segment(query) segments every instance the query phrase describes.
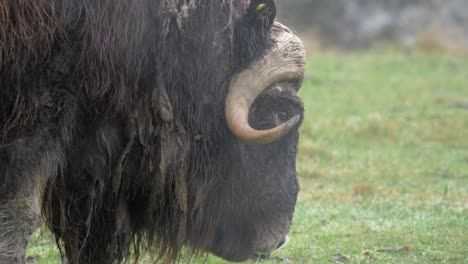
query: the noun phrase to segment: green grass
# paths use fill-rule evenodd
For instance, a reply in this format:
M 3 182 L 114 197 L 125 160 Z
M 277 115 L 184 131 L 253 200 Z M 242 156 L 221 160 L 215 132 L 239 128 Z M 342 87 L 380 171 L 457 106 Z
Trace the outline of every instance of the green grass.
M 306 118 L 301 130 L 300 152 L 298 156 L 301 190 L 291 234 L 292 239 L 287 246 L 262 263 L 335 263 L 336 253 L 346 257 L 345 263 L 468 263 L 468 57 L 456 57 L 437 54 L 405 53 L 378 50 L 363 53 L 343 54 L 312 54 L 301 94 L 305 104 Z M 29 248 L 29 253 L 41 255 L 37 263 L 57 263 L 57 254 L 52 245 L 42 241 Z M 218 258 L 210 257 L 206 259 L 194 259 L 193 263 L 225 263 Z

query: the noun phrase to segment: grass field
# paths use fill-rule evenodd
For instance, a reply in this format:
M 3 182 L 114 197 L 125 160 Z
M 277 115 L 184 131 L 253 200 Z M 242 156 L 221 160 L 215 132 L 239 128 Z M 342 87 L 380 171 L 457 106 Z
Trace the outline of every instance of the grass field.
M 292 239 L 287 246 L 262 263 L 332 263 L 336 262 L 357 263 L 468 263 L 468 58 L 433 54 L 413 53 L 409 54 L 392 51 L 373 51 L 364 53 L 311 55 L 307 71 L 307 77 L 301 92 L 306 108 L 306 118 L 302 127 L 298 168 L 300 174 L 301 190 L 291 234 Z M 28 252 L 37 258 L 36 263 L 58 263 L 57 253 L 52 244 L 43 238 L 37 238 Z M 214 257 L 194 259 L 193 263 L 225 263 Z

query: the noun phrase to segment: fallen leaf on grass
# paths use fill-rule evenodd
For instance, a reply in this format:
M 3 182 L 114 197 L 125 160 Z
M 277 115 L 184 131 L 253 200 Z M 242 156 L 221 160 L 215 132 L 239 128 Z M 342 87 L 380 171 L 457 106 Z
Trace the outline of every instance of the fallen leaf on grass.
M 373 256 L 373 255 L 372 251 L 368 250 L 364 250 L 362 253 L 363 256 L 367 258 L 372 258 Z
M 391 248 L 385 248 L 377 249 L 377 252 L 382 253 L 395 253 L 404 251 L 408 251 L 409 249 L 409 247 L 407 246 L 397 246 L 399 247 Z
M 339 262 L 344 262 L 348 260 L 348 257 L 343 255 L 340 253 L 335 253 L 333 256 L 333 260 Z
M 328 220 L 323 220 L 320 222 L 322 226 L 328 226 L 330 223 L 330 221 Z

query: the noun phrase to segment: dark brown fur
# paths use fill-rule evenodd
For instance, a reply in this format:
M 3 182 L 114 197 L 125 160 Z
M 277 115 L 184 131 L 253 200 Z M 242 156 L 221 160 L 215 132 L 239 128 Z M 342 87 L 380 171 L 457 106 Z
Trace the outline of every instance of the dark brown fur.
M 252 46 L 252 34 L 238 34 L 234 32 L 251 32 L 242 18 L 247 8 L 244 1 L 214 0 L 16 0 L 0 0 L 0 200 L 16 200 L 19 196 L 28 197 L 27 191 L 38 185 L 37 172 L 47 185 L 42 204 L 43 215 L 69 263 L 111 263 L 127 260 L 131 251 L 137 260 L 142 250 L 156 251 L 159 257 L 176 260 L 183 246 L 188 245 L 196 252 L 213 250 L 214 244 L 223 242 L 231 224 L 236 227 L 251 226 L 253 234 L 260 229 L 253 223 L 244 223 L 242 218 L 256 211 L 262 218 L 283 213 L 277 223 L 290 221 L 297 191 L 294 159 L 298 134 L 294 134 L 266 147 L 243 145 L 229 133 L 224 120 L 224 101 L 231 75 L 269 47 L 267 33 L 256 34 L 254 50 L 242 51 L 242 64 L 233 60 L 237 52 L 234 46 Z M 264 167 L 281 166 L 278 173 L 292 175 L 280 185 L 265 184 L 254 176 L 263 173 Z M 260 202 L 247 210 L 237 206 L 245 199 Z M 17 162 L 11 157 L 18 152 L 27 153 L 28 162 Z M 293 111 L 302 113 L 302 106 L 296 103 Z M 49 153 L 55 159 L 39 159 L 45 153 Z M 270 208 L 262 199 L 273 202 L 277 208 Z M 259 186 L 266 186 L 261 195 L 254 189 Z M 284 198 L 278 199 L 272 193 L 284 194 Z

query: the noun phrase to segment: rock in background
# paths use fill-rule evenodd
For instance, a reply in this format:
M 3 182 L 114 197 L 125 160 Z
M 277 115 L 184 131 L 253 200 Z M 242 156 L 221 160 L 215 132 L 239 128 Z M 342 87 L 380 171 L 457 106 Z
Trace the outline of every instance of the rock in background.
M 383 43 L 391 42 L 406 48 L 420 47 L 426 49 L 442 50 L 457 53 L 463 53 L 468 51 L 468 0 L 277 0 L 280 21 L 283 21 L 297 31 L 310 34 L 319 37 L 322 46 L 346 49 L 368 48 Z

